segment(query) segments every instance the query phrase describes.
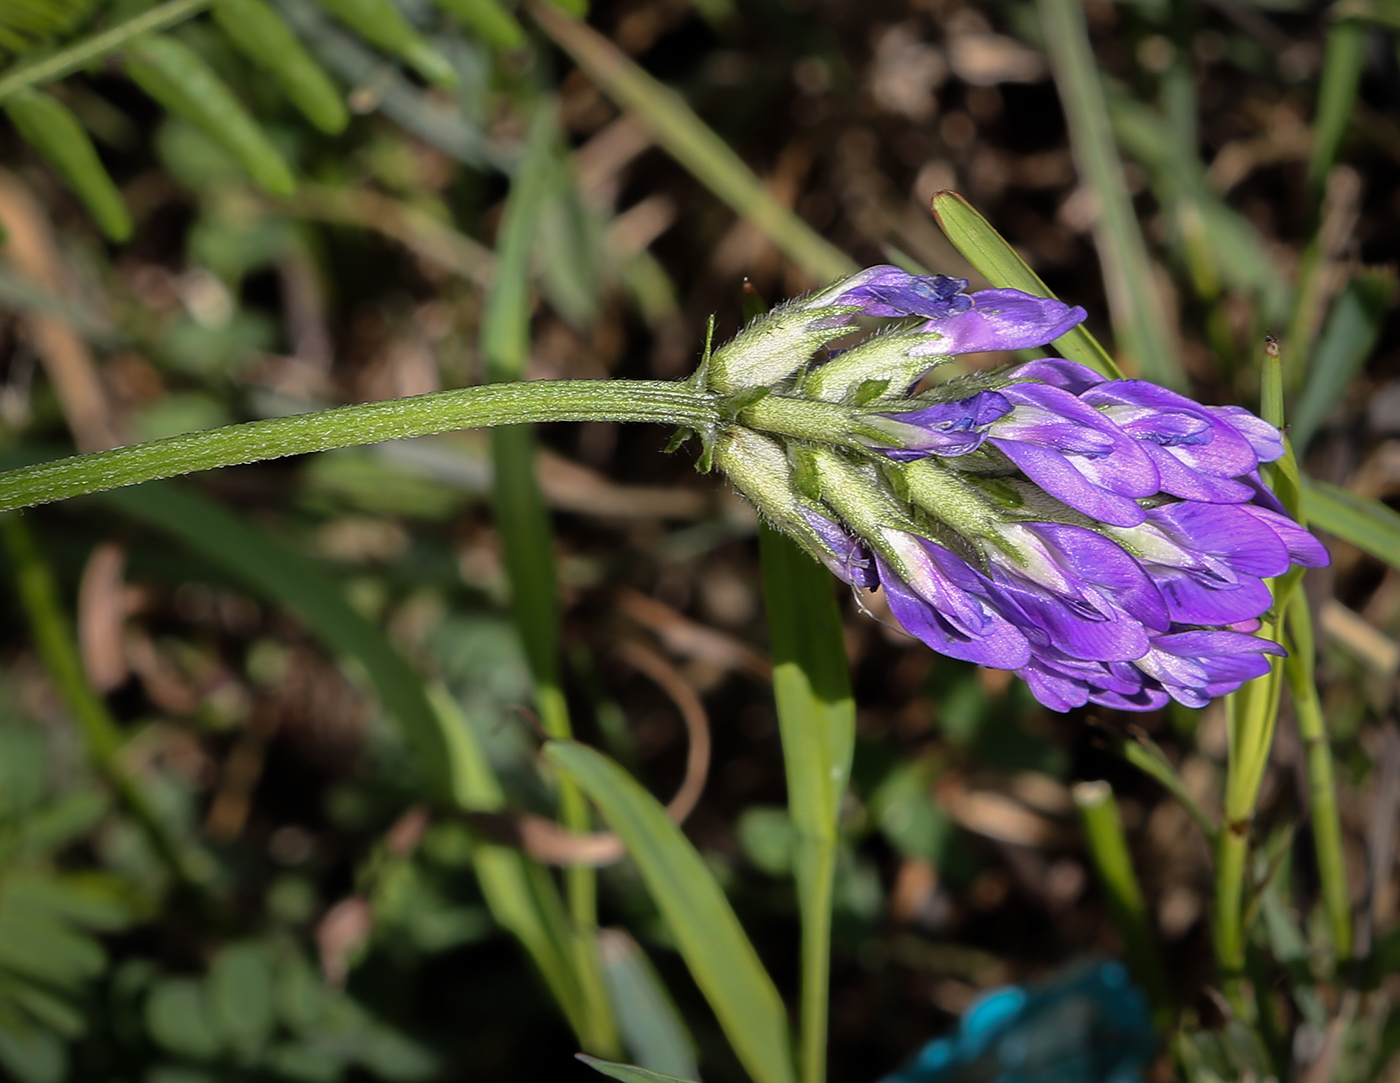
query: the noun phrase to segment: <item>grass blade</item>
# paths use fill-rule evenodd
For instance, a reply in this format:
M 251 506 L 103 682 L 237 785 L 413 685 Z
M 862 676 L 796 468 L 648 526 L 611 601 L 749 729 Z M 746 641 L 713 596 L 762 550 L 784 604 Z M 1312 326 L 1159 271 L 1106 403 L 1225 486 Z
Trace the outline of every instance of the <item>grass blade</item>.
M 1400 570 L 1400 514 L 1380 501 L 1353 493 L 1339 486 L 1308 477 L 1303 477 L 1303 508 L 1310 523 Z
M 0 533 L 12 562 L 19 598 L 32 632 L 35 647 L 46 670 L 73 717 L 91 764 L 110 784 L 149 837 L 154 849 L 180 883 L 199 888 L 208 887 L 216 872 L 212 857 L 190 839 L 180 837 L 157 811 L 144 792 L 122 764 L 120 754 L 126 738 L 101 697 L 94 690 L 85 676 L 74 636 L 63 613 L 52 574 L 31 531 L 20 515 L 0 515 Z
M 604 1061 L 582 1054 L 577 1054 L 576 1058 L 602 1074 L 626 1083 L 695 1083 L 695 1081 L 634 1066 Z
M 672 931 L 680 951 L 740 1059 L 756 1083 L 795 1083 L 786 1014 L 781 998 L 704 859 L 667 816 L 663 807 L 618 765 L 594 750 L 574 742 L 554 741 L 545 747 L 545 756 L 579 783 L 612 829 L 623 839 L 651 894 Z
M 1171 998 L 1155 937 L 1152 930 L 1146 903 L 1134 869 L 1117 804 L 1110 785 L 1103 781 L 1077 783 L 1073 789 L 1073 798 L 1078 809 L 1090 858 L 1099 877 L 1114 924 L 1123 942 L 1130 969 L 1147 993 L 1160 1026 L 1170 1024 Z
M 1393 268 L 1363 272 L 1349 282 L 1333 305 L 1308 363 L 1307 382 L 1291 415 L 1290 437 L 1295 448 L 1305 451 L 1313 436 L 1342 397 L 1378 342 L 1383 324 L 1396 295 L 1396 278 Z
M 1096 198 L 1098 213 L 1094 230 L 1117 337 L 1125 352 L 1135 360 L 1144 378 L 1169 387 L 1184 388 L 1186 380 L 1172 346 L 1175 340 L 1155 284 L 1156 277 L 1128 190 L 1079 0 L 1038 0 L 1052 70 L 1063 103 L 1075 157 L 1083 177 Z
M 216 0 L 169 0 L 164 4 L 144 11 L 106 30 L 79 40 L 54 53 L 11 67 L 0 79 L 0 101 L 25 88 L 41 86 L 62 78 L 117 50 L 138 36 L 171 27 L 198 14 L 212 5 Z
M 584 1036 L 589 1025 L 589 1011 L 572 963 L 574 934 L 555 884 L 548 871 L 516 850 L 480 840 L 473 850 L 473 863 L 485 902 L 497 923 L 512 933 L 526 950 L 577 1035 Z M 452 796 L 457 807 L 470 812 L 497 812 L 504 808 L 505 796 L 472 724 L 446 689 L 434 684 L 427 693 L 440 727 L 448 758 Z
M 795 832 L 795 871 L 802 922 L 802 995 L 800 1045 L 803 1083 L 821 1083 L 825 1076 L 832 897 L 837 854 L 839 808 L 849 777 L 854 738 L 855 713 L 841 624 L 831 576 L 782 533 L 760 526 L 764 590 L 774 666 L 773 682 L 784 755 L 791 821 Z
M 1334 22 L 1328 34 L 1323 60 L 1314 125 L 1313 147 L 1308 166 L 1307 179 L 1315 200 L 1320 200 L 1324 183 L 1334 163 L 1359 90 L 1364 63 L 1364 50 L 1367 27 L 1361 20 L 1344 18 Z
M 694 1043 L 680 1013 L 640 945 L 620 928 L 603 931 L 600 940 L 606 981 L 625 1044 L 642 1068 L 671 1077 L 695 1079 L 699 1076 Z
M 559 674 L 559 606 L 552 526 L 534 473 L 535 441 L 531 427 L 516 425 L 492 430 L 495 514 L 511 593 L 511 608 L 534 679 L 536 705 L 543 728 L 553 738 L 571 737 L 571 724 Z M 481 343 L 489 380 L 503 383 L 521 379 L 528 353 L 531 309 L 531 261 L 541 212 L 555 172 L 554 150 L 558 138 L 553 101 L 536 104 L 526 150 L 514 177 L 498 241 L 496 276 L 483 313 Z M 615 1022 L 609 1009 L 596 938 L 596 873 L 579 865 L 566 871 L 570 913 L 576 927 L 575 964 L 590 1022 L 580 1037 L 590 1049 L 611 1054 L 619 1049 Z M 589 830 L 588 806 L 572 781 L 566 778 L 560 784 L 560 812 L 566 828 L 579 833 Z
M 945 191 L 933 196 L 932 211 L 942 230 L 957 249 L 993 286 L 1017 289 L 1036 296 L 1049 297 L 1055 296 L 1040 278 L 978 211 L 956 192 Z M 1081 323 L 1051 344 L 1060 357 L 1086 365 L 1110 379 L 1121 378 L 1122 374 L 1112 357 Z

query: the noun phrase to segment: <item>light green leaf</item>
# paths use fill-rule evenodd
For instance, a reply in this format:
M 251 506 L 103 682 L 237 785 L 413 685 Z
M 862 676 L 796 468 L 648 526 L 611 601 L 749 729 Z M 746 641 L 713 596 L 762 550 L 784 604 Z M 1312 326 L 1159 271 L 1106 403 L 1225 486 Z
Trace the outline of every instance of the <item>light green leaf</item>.
M 250 942 L 225 945 L 212 959 L 206 984 L 206 994 L 213 1022 L 227 1043 L 245 1056 L 253 1056 L 261 1052 L 272 1035 L 275 1024 L 273 993 L 274 986 L 271 962 L 263 948 Z
M 631 936 L 618 928 L 600 932 L 600 947 L 607 986 L 625 1045 L 645 1069 L 687 1079 L 699 1077 L 694 1043 L 675 1004 L 643 950 Z
M 1400 568 L 1400 513 L 1374 499 L 1358 495 L 1338 486 L 1309 477 L 1303 477 L 1303 507 L 1309 522 L 1318 529 L 1332 534 L 1396 568 Z
M 222 0 L 214 6 L 213 16 L 220 28 L 239 49 L 278 83 L 291 101 L 316 127 L 330 134 L 340 133 L 348 124 L 349 112 L 343 97 L 324 70 L 309 54 L 284 21 L 264 0 Z
M 1368 29 L 1360 20 L 1342 18 L 1334 22 L 1328 32 L 1319 84 L 1312 151 L 1309 162 L 1308 181 L 1318 198 L 1334 163 L 1356 99 L 1364 66 L 1364 52 Z
M 578 1059 L 602 1074 L 626 1083 L 697 1083 L 693 1080 L 661 1073 L 636 1066 L 605 1061 L 583 1054 L 575 1054 Z
M 681 953 L 744 1066 L 757 1083 L 795 1083 L 786 1013 L 781 998 L 705 861 L 670 819 L 661 805 L 628 774 L 600 753 L 574 742 L 554 741 L 545 746 L 545 756 L 577 781 L 624 843 L 673 933 Z
M 106 966 L 107 955 L 98 941 L 46 917 L 16 912 L 0 900 L 0 969 L 65 989 L 76 989 L 102 973 Z
M 436 0 L 438 5 L 468 30 L 494 48 L 501 50 L 514 50 L 524 45 L 526 40 L 524 29 L 508 8 L 496 0 Z
M 811 1083 L 824 1079 L 828 1005 L 830 934 L 840 805 L 849 777 L 855 730 L 855 710 L 833 577 L 786 536 L 761 525 L 760 542 L 765 597 L 774 670 L 773 683 L 785 762 L 790 816 L 794 833 L 794 869 L 802 918 L 802 1017 L 801 1040 L 803 1078 Z
M 222 1051 L 224 1045 L 211 1023 L 203 984 L 195 979 L 173 978 L 160 981 L 148 995 L 145 1005 L 145 1017 L 148 1030 L 155 1041 L 170 1052 L 197 1060 L 215 1059 Z
M 1307 364 L 1307 381 L 1290 418 L 1290 438 L 1295 448 L 1302 454 L 1335 405 L 1339 402 L 1375 347 L 1396 295 L 1396 276 L 1393 268 L 1363 271 L 1350 281 L 1335 301 Z
M 67 1075 L 68 1058 L 66 1045 L 60 1037 L 44 1027 L 20 1021 L 7 1014 L 0 1015 L 0 1065 L 19 1083 L 60 1083 Z
M 202 57 L 178 40 L 165 35 L 151 35 L 128 43 L 124 48 L 127 71 L 135 82 L 162 106 L 200 127 L 236 158 L 256 184 L 273 195 L 290 196 L 297 186 L 290 168 L 254 118 Z
M 958 250 L 994 287 L 1017 289 L 1039 297 L 1055 296 L 1039 277 L 978 211 L 956 192 L 945 191 L 933 196 L 932 207 L 933 213 L 943 231 Z M 1110 379 L 1122 378 L 1122 374 L 1110 354 L 1081 324 L 1055 340 L 1052 345 L 1058 356 L 1086 365 Z
M 130 214 L 120 193 L 101 162 L 85 130 L 69 109 L 49 94 L 33 91 L 21 91 L 5 101 L 5 109 L 23 138 L 45 158 L 72 188 L 85 205 L 104 234 L 115 241 L 125 241 L 131 236 L 133 227 Z
M 392 0 L 318 0 L 322 6 L 371 44 L 405 61 L 429 82 L 445 88 L 455 87 L 458 81 L 455 69 L 447 59 L 412 28 Z

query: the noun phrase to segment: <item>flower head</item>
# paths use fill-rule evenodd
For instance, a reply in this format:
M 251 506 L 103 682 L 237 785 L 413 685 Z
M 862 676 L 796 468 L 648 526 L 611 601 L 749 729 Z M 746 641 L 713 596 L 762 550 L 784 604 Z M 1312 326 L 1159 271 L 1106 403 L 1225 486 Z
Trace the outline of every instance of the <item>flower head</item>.
M 1170 698 L 1195 707 L 1264 672 L 1282 647 L 1253 634 L 1272 600 L 1266 581 L 1295 566 L 1325 565 L 1326 550 L 1291 518 L 1260 480 L 1259 466 L 1284 454 L 1279 431 L 1240 407 L 1211 407 L 1141 380 L 1107 379 L 1082 364 L 1052 358 L 918 386 L 923 376 L 962 353 L 1044 346 L 1085 318 L 1083 309 L 1005 289 L 966 293 L 967 281 L 876 266 L 756 322 L 712 358 L 708 387 L 735 397 L 735 424 L 719 436 L 715 460 L 772 520 L 849 583 L 884 590 L 893 616 L 913 635 L 947 656 L 1018 671 L 1044 705 L 1061 711 L 1090 702 L 1137 711 L 1160 707 Z M 851 330 L 858 315 L 906 321 L 815 362 L 810 355 Z

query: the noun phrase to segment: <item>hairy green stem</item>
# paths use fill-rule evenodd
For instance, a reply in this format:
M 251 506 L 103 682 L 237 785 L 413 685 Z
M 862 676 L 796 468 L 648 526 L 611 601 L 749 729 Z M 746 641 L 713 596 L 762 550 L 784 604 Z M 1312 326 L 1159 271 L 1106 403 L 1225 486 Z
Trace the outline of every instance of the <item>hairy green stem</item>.
M 294 455 L 466 429 L 530 422 L 579 421 L 652 422 L 705 430 L 720 422 L 714 399 L 683 384 L 657 381 L 593 381 L 583 380 L 495 384 L 351 406 L 224 427 L 31 466 L 0 474 L 0 512 L 197 471 Z
M 1122 939 L 1129 964 L 1135 976 L 1147 992 L 1155 1015 L 1165 1030 L 1171 1023 L 1171 997 L 1145 900 L 1134 869 L 1118 807 L 1111 786 L 1102 780 L 1075 784 L 1073 798 L 1078 809 L 1088 851 L 1101 883 L 1111 917 Z
M 14 66 L 0 78 L 0 101 L 24 89 L 55 81 L 116 50 L 135 37 L 170 27 L 211 7 L 218 0 L 170 0 L 164 4 L 122 22 L 106 30 L 82 39 L 50 55 Z

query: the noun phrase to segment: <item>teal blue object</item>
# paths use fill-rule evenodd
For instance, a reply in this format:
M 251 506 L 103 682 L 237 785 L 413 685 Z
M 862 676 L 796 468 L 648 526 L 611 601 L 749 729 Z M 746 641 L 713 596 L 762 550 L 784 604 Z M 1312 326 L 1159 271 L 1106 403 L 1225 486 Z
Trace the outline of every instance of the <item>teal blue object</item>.
M 1077 967 L 1048 983 L 1031 987 L 1010 986 L 987 993 L 968 1009 L 954 1034 L 931 1042 L 904 1068 L 886 1077 L 881 1083 L 1140 1083 L 1142 1072 L 1155 1055 L 1156 1041 L 1145 996 L 1133 983 L 1125 967 L 1117 961 L 1099 961 Z

